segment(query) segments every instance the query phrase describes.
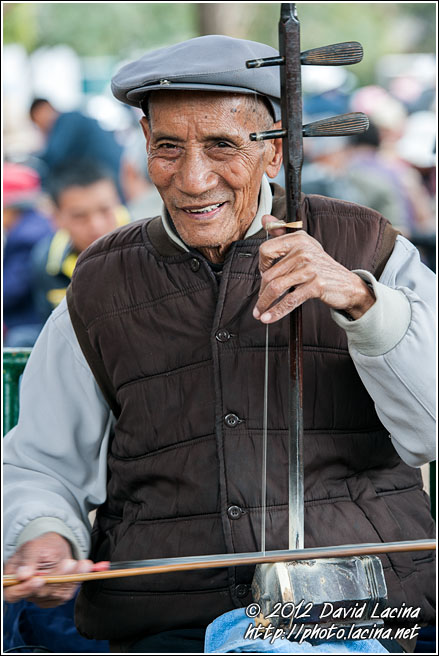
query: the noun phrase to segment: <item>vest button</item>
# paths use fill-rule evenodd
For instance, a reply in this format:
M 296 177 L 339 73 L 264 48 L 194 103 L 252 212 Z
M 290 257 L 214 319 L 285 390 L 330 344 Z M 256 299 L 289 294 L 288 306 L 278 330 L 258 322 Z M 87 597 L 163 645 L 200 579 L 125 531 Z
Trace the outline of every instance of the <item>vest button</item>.
M 243 511 L 239 506 L 233 505 L 228 508 L 227 512 L 229 517 L 230 518 L 234 520 L 238 519 L 242 516 L 243 512 Z
M 192 258 L 190 261 L 190 267 L 193 272 L 198 272 L 200 268 L 201 264 L 199 260 L 196 258 Z
M 249 592 L 249 588 L 248 585 L 244 584 L 238 584 L 235 588 L 235 593 L 238 598 L 242 598 L 246 596 Z
M 237 415 L 233 413 L 229 413 L 224 417 L 224 421 L 227 426 L 233 428 L 237 426 L 238 424 L 242 423 L 242 421 Z
M 224 329 L 220 329 L 216 334 L 216 339 L 220 342 L 227 342 L 231 337 L 230 333 L 228 331 Z

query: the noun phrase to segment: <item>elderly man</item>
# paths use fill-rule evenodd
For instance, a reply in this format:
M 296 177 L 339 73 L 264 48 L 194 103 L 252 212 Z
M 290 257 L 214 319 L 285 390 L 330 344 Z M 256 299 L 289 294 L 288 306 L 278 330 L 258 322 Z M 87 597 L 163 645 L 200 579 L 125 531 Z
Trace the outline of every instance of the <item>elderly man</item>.
M 164 202 L 162 217 L 120 228 L 94 244 L 81 255 L 65 302 L 52 315 L 33 353 L 23 380 L 20 421 L 6 440 L 5 528 L 7 573 L 16 572 L 23 581 L 5 594 L 10 602 L 26 597 L 47 605 L 60 603 L 74 593 L 68 585 L 50 586 L 32 576 L 36 570 L 88 571 L 92 560 L 121 560 L 251 551 L 260 549 L 263 388 L 265 325 L 269 324 L 269 425 L 267 550 L 288 547 L 287 368 L 288 312 L 304 303 L 305 546 L 399 540 L 432 536 L 434 528 L 418 467 L 434 457 L 434 276 L 420 263 L 417 251 L 376 211 L 319 196 L 304 197 L 301 210 L 305 230 L 290 235 L 277 228 L 267 242 L 264 224 L 286 217 L 284 191 L 266 180 L 277 175 L 282 161 L 280 140 L 251 142 L 248 135 L 279 123 L 277 71 L 247 71 L 245 60 L 276 54 L 269 46 L 211 35 L 156 51 L 123 68 L 112 81 L 118 99 L 143 107 L 142 128 L 146 138 L 150 175 Z M 239 567 L 120 579 L 84 584 L 77 601 L 76 618 L 80 631 L 90 637 L 111 639 L 115 651 L 202 651 L 205 627 L 219 614 L 250 603 L 251 568 Z M 432 553 L 383 556 L 390 606 L 421 606 L 423 623 L 433 619 L 434 573 Z M 97 506 L 98 510 L 90 547 L 87 513 Z

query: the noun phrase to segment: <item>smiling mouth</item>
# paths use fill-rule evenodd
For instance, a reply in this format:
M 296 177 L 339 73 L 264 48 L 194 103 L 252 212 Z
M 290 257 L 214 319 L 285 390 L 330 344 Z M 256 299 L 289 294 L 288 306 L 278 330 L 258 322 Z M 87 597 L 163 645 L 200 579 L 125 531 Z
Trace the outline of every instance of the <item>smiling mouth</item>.
M 210 218 L 218 213 L 225 203 L 223 202 L 221 203 L 217 203 L 201 207 L 181 208 L 185 213 L 197 218 Z

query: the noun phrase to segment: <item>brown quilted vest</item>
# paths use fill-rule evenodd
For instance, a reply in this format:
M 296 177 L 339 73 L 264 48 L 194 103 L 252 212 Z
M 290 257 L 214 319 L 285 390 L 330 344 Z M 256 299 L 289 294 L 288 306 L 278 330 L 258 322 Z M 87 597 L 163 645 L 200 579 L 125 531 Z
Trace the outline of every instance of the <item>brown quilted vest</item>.
M 108 456 L 108 498 L 98 511 L 92 539 L 91 559 L 117 561 L 260 550 L 264 347 L 265 327 L 251 316 L 259 290 L 258 249 L 266 234 L 235 242 L 228 251 L 220 283 L 201 254 L 184 252 L 169 240 L 159 219 L 131 223 L 100 240 L 80 256 L 68 295 L 69 310 L 82 348 L 118 418 Z M 396 453 L 348 354 L 345 333 L 331 320 L 328 308 L 317 300 L 304 304 L 305 547 L 434 537 L 434 527 L 419 470 L 407 466 Z M 244 566 L 109 580 L 83 584 L 77 603 L 76 618 L 79 630 L 88 637 L 124 640 L 179 627 L 202 627 L 222 613 L 251 602 L 250 587 L 253 568 Z M 307 196 L 301 204 L 305 230 L 321 242 L 327 252 L 349 269 L 367 269 L 379 276 L 393 248 L 396 233 L 381 215 L 366 208 L 317 196 Z M 267 550 L 288 548 L 287 398 L 288 320 L 270 325 Z M 433 618 L 434 573 L 432 553 L 418 552 L 382 556 L 391 606 L 422 606 L 424 621 Z M 281 218 L 285 215 L 285 201 L 276 187 L 273 214 Z

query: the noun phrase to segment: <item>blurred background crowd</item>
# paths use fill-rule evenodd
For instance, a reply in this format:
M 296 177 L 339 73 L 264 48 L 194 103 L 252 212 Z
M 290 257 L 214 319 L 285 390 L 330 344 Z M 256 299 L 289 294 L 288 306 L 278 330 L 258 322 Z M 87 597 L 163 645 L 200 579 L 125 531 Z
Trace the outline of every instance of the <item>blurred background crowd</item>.
M 116 102 L 108 86 L 112 75 L 122 64 L 156 48 L 204 34 L 217 33 L 264 42 L 276 47 L 279 3 L 54 3 L 3 3 L 3 333 L 5 346 L 32 346 L 50 312 L 63 298 L 79 253 L 98 238 L 122 224 L 161 213 L 161 199 L 148 178 L 145 147 L 139 124 L 140 111 Z M 349 40 L 360 40 L 365 50 L 364 62 L 353 67 L 303 67 L 304 123 L 351 111 L 363 111 L 370 117 L 369 132 L 357 137 L 306 139 L 302 185 L 304 193 L 316 193 L 364 204 L 379 211 L 420 248 L 425 264 L 435 269 L 436 150 L 436 3 L 297 3 L 301 23 L 303 49 Z

